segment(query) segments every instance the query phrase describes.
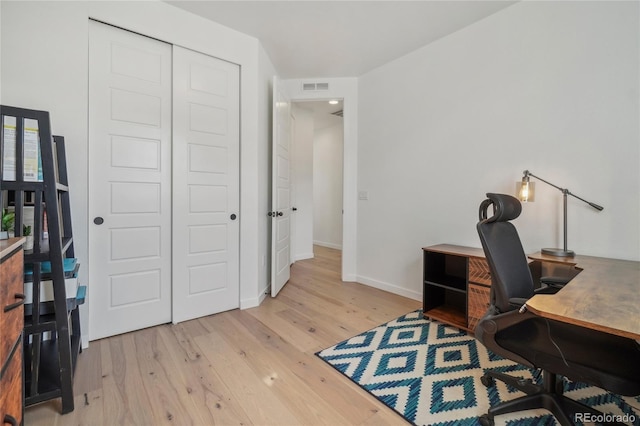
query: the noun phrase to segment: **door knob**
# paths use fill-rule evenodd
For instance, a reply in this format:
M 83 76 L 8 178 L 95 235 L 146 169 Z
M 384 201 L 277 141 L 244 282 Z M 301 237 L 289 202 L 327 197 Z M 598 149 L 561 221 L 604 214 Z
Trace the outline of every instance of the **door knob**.
M 283 216 L 283 212 L 277 212 L 277 216 Z
M 230 217 L 231 220 L 235 220 L 237 216 L 235 215 L 237 214 L 231 214 Z
M 297 207 L 292 207 L 292 211 L 297 211 Z
M 104 219 L 101 217 L 95 217 L 93 221 L 95 225 L 100 225 L 104 223 Z

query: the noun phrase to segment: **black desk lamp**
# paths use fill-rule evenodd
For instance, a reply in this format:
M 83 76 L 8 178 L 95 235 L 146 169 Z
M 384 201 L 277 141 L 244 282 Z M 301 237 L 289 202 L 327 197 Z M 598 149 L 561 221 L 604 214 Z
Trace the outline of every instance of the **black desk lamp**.
M 516 182 L 517 196 L 523 202 L 533 202 L 535 197 L 535 183 L 530 181 L 530 177 L 533 177 L 559 190 L 563 193 L 564 232 L 564 245 L 563 249 L 555 248 L 543 248 L 541 252 L 548 255 L 562 257 L 572 257 L 576 254 L 572 251 L 567 249 L 567 196 L 570 195 L 586 203 L 598 211 L 602 211 L 604 207 L 588 201 L 572 193 L 567 188 L 562 188 L 547 181 L 533 174 L 526 169 L 521 182 Z

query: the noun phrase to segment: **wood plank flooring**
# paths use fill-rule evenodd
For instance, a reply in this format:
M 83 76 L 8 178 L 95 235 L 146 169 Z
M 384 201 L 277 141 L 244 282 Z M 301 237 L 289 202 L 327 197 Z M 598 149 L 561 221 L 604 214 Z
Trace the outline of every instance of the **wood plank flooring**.
M 290 281 L 276 298 L 269 297 L 257 308 L 231 311 L 174 325 L 168 324 L 91 342 L 90 347 L 80 354 L 74 385 L 76 409 L 71 413 L 60 416 L 58 399 L 25 409 L 25 425 L 360 425 L 406 425 L 402 418 L 314 355 L 319 350 L 421 307 L 420 302 L 355 283 L 343 283 L 340 279 L 340 251 L 316 246 L 314 259 L 300 261 L 292 266 Z

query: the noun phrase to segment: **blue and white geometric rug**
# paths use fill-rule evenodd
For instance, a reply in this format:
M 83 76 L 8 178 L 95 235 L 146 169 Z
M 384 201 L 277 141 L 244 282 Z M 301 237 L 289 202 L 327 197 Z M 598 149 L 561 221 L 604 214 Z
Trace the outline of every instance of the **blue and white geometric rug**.
M 520 365 L 491 353 L 471 336 L 455 328 L 423 318 L 422 311 L 418 310 L 408 314 L 321 351 L 315 354 L 394 410 L 413 425 L 479 425 L 478 417 L 486 413 L 489 407 L 523 394 L 497 380 L 494 386 L 487 388 L 479 381 L 485 369 L 494 369 L 527 378 L 531 378 L 538 384 L 541 379 L 539 372 Z M 627 424 L 640 425 L 640 398 L 621 397 L 592 386 L 565 381 L 565 396 L 593 407 L 601 412 L 622 415 Z M 525 425 L 556 425 L 555 419 L 547 410 L 531 410 L 496 417 L 496 425 L 520 426 Z

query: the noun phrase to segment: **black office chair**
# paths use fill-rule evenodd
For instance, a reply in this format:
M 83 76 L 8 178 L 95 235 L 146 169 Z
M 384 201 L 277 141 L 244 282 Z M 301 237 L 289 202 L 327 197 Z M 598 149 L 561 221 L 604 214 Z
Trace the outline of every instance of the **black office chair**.
M 515 227 L 509 221 L 516 219 L 521 211 L 520 201 L 508 195 L 489 193 L 480 206 L 480 221 L 477 228 L 492 277 L 490 304 L 488 311 L 477 325 L 475 333 L 477 339 L 494 353 L 529 367 L 542 370 L 542 386 L 531 381 L 490 370 L 486 370 L 481 383 L 490 387 L 496 378 L 521 391 L 526 395 L 490 408 L 488 413 L 479 419 L 482 425 L 494 425 L 494 416 L 537 408 L 548 409 L 562 425 L 573 425 L 576 413 L 603 414 L 598 411 L 562 395 L 562 381 L 559 376 L 564 376 L 573 381 L 590 384 L 619 395 L 632 396 L 640 395 L 640 345 L 634 340 L 536 316 L 526 310 L 525 302 L 534 295 L 534 285 L 525 254 Z M 540 290 L 545 293 L 559 290 L 547 287 Z M 493 205 L 493 216 L 487 217 L 487 211 Z M 603 290 L 608 285 L 615 285 L 615 282 L 603 283 Z

